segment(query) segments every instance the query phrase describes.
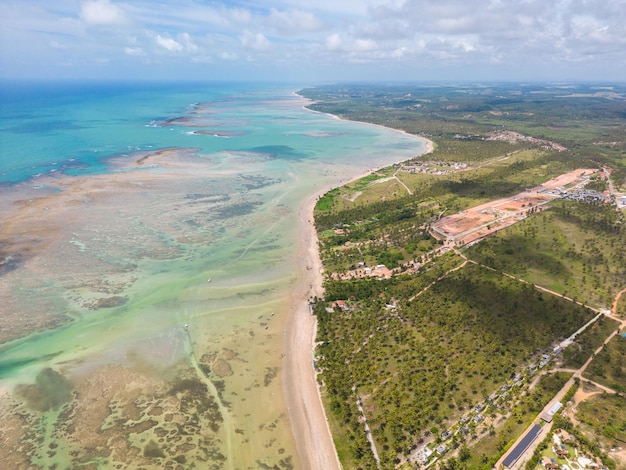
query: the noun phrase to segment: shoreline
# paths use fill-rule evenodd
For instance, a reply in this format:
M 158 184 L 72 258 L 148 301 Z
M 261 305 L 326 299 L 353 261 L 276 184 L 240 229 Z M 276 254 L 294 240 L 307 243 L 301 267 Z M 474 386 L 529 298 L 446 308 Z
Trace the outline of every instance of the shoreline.
M 334 188 L 343 186 L 367 176 L 384 167 L 378 167 L 333 186 L 324 187 L 309 197 L 300 208 L 298 218 L 299 245 L 297 253 L 302 274 L 301 278 L 291 294 L 292 302 L 286 318 L 284 347 L 285 355 L 283 359 L 283 393 L 301 467 L 313 470 L 338 470 L 342 468 L 337 453 L 321 396 L 321 392 L 312 363 L 312 356 L 317 328 L 317 318 L 309 312 L 309 298 L 323 296 L 323 266 L 319 255 L 317 231 L 314 222 L 314 210 L 317 199 Z M 415 156 L 422 156 L 434 151 L 434 144 L 430 139 L 380 125 L 358 121 L 350 121 L 375 126 L 402 133 L 418 139 L 425 143 L 425 151 Z M 345 120 L 337 116 L 321 112 L 338 120 Z M 294 92 L 298 96 L 303 99 L 308 99 Z M 303 107 L 311 112 L 319 112 Z
M 423 141 L 425 145 L 425 151 L 415 156 L 423 156 L 433 152 L 435 148 L 434 142 L 429 138 L 419 135 L 410 133 L 404 130 L 390 127 L 365 121 L 361 121 L 346 119 L 334 114 L 315 110 L 308 108 L 306 104 L 301 107 L 309 112 L 325 115 L 329 117 L 337 120 L 361 124 L 384 129 L 388 131 L 393 131 Z M 314 100 L 305 97 L 294 91 L 293 94 L 301 99 L 309 102 L 309 104 L 315 104 Z M 345 183 L 342 183 L 342 186 L 357 179 L 367 176 L 372 172 L 385 167 L 380 167 L 364 175 L 358 177 Z M 407 160 L 402 160 L 400 163 Z
M 300 281 L 292 293 L 292 300 L 285 324 L 285 355 L 283 359 L 284 378 L 283 391 L 301 468 L 325 470 L 340 469 L 341 467 L 332 438 L 312 363 L 312 354 L 317 326 L 316 316 L 310 314 L 308 298 L 322 295 L 322 266 L 317 247 L 317 235 L 312 218 L 315 204 L 319 196 L 328 190 L 323 189 L 308 198 L 299 211 L 299 225 L 300 243 L 298 249 L 298 257 L 302 276 Z
M 343 163 L 339 172 L 327 172 L 336 181 L 323 183 L 308 181 L 306 190 L 300 191 L 290 217 L 290 231 L 300 239 L 289 242 L 291 251 L 297 253 L 298 260 L 290 260 L 290 274 L 294 266 L 299 266 L 302 271 L 281 297 L 283 303 L 275 308 L 257 303 L 269 312 L 280 309 L 280 318 L 285 336 L 280 338 L 280 326 L 250 339 L 247 322 L 240 322 L 232 327 L 219 326 L 202 310 L 186 310 L 179 316 L 163 316 L 163 322 L 144 320 L 153 301 L 139 305 L 128 302 L 129 313 L 121 317 L 129 325 L 118 331 L 119 318 L 114 318 L 106 335 L 90 327 L 94 324 L 105 325 L 109 317 L 85 316 L 85 320 L 65 329 L 52 328 L 53 333 L 40 343 L 42 361 L 47 361 L 45 351 L 57 351 L 57 334 L 61 343 L 78 331 L 83 338 L 87 331 L 97 337 L 98 341 L 89 340 L 92 348 L 78 350 L 74 356 L 71 348 L 67 349 L 62 370 L 81 392 L 76 408 L 91 419 L 100 419 L 98 407 L 114 394 L 124 390 L 124 384 L 136 379 L 142 394 L 153 399 L 156 385 L 150 380 L 139 380 L 146 371 L 135 364 L 129 369 L 105 367 L 106 360 L 117 361 L 117 355 L 107 355 L 109 350 L 118 351 L 119 344 L 132 346 L 138 354 L 172 361 L 187 354 L 186 344 L 190 344 L 202 362 L 204 354 L 220 348 L 221 342 L 235 354 L 232 363 L 236 366 L 244 362 L 266 361 L 271 367 L 284 365 L 284 376 L 279 384 L 280 377 L 270 386 L 276 388 L 244 389 L 252 381 L 262 384 L 265 378 L 262 366 L 250 374 L 232 376 L 245 378 L 232 383 L 239 397 L 237 403 L 244 411 L 233 413 L 229 429 L 234 422 L 245 422 L 246 438 L 233 431 L 224 447 L 234 450 L 234 466 L 252 458 L 237 450 L 238 443 L 265 457 L 276 451 L 267 447 L 266 442 L 286 443 L 275 458 L 293 457 L 297 468 L 328 469 L 341 468 L 336 452 L 313 369 L 311 352 L 315 343 L 316 317 L 310 315 L 308 301 L 311 295 L 321 295 L 323 274 L 317 243 L 317 234 L 313 221 L 313 211 L 318 198 L 329 190 L 359 179 L 393 163 L 378 166 L 381 160 L 373 158 L 370 163 L 356 168 Z M 227 166 L 214 165 L 210 158 L 196 158 L 195 147 L 173 147 L 169 145 L 150 150 L 112 155 L 106 159 L 112 171 L 74 176 L 60 172 L 42 175 L 34 188 L 31 180 L 9 191 L 20 190 L 18 207 L 6 198 L 0 205 L 16 211 L 16 219 L 31 221 L 54 246 L 45 250 L 48 258 L 36 256 L 26 259 L 35 274 L 31 278 L 39 280 L 55 277 L 54 265 L 88 266 L 93 272 L 81 271 L 81 294 L 71 301 L 79 308 L 109 296 L 97 294 L 99 289 L 109 288 L 109 279 L 122 275 L 115 271 L 104 277 L 100 272 L 108 273 L 107 267 L 84 262 L 84 256 L 89 256 L 101 249 L 115 254 L 120 245 L 96 245 L 83 223 L 96 208 L 105 208 L 87 227 L 106 227 L 105 221 L 110 220 L 112 228 L 121 214 L 130 221 L 150 215 L 164 227 L 180 227 L 177 217 L 189 217 L 183 212 L 162 209 L 188 207 L 193 215 L 194 199 L 182 198 L 189 203 L 181 207 L 171 195 L 193 191 L 195 179 L 201 177 L 203 188 L 207 178 L 234 177 L 241 172 Z M 199 304 L 214 301 L 221 306 L 221 297 L 210 293 L 217 291 L 215 282 L 210 290 L 206 290 L 206 275 L 201 278 L 197 289 L 167 277 L 168 272 L 160 269 L 156 271 L 158 279 L 140 276 L 139 283 L 129 274 L 119 278 L 122 288 L 142 293 L 156 284 L 173 281 L 185 294 L 190 292 Z M 80 441 L 101 438 L 88 432 L 71 431 L 54 438 L 64 449 Z M 151 232 L 136 231 L 138 239 L 167 256 L 173 256 L 166 245 L 152 243 Z M 99 395 L 92 401 L 86 400 L 98 387 L 101 380 L 113 385 L 108 388 L 108 395 Z M 407 155 L 402 161 L 419 156 L 423 146 L 410 140 Z M 162 196 L 163 204 L 146 204 L 145 194 L 149 191 Z M 280 425 L 275 429 L 268 426 L 263 429 L 255 425 L 280 420 Z M 128 254 L 137 244 L 132 237 L 126 237 Z M 260 350 L 249 345 L 262 345 L 270 355 L 258 356 Z M 20 381 L 30 383 L 36 379 L 27 372 Z M 0 396 L 4 400 L 8 390 L 3 382 L 0 386 Z M 250 330 L 259 326 L 259 318 L 249 320 Z M 155 265 L 172 263 L 164 258 L 154 258 Z M 399 157 L 392 150 L 386 153 L 386 161 Z M 9 310 L 20 313 L 26 310 L 17 305 Z M 7 408 L 7 418 L 20 419 Z M 207 425 L 206 434 L 220 436 Z M 157 420 L 160 428 L 169 426 L 169 422 Z M 16 324 L 31 325 L 23 322 L 16 313 Z M 279 404 L 274 393 L 283 395 L 283 401 Z M 255 416 L 256 422 L 245 416 L 246 411 Z M 124 436 L 123 428 L 110 431 Z M 81 250 L 82 240 L 88 241 L 86 250 Z M 154 349 L 153 338 L 158 338 L 158 350 Z M 172 215 L 172 219 L 164 219 L 161 212 Z M 195 335 L 184 344 L 179 339 Z M 287 355 L 279 357 L 281 346 Z M 79 355 L 89 358 L 79 363 Z M 22 232 L 37 232 L 26 227 Z M 393 141 L 395 135 L 389 134 L 388 139 Z M 60 451 L 57 458 L 62 459 L 64 454 Z M 191 238 L 190 243 L 197 243 L 197 239 Z M 120 205 L 113 204 L 121 197 Z M 103 244 L 109 238 L 101 237 Z M 155 337 L 148 330 L 158 333 Z

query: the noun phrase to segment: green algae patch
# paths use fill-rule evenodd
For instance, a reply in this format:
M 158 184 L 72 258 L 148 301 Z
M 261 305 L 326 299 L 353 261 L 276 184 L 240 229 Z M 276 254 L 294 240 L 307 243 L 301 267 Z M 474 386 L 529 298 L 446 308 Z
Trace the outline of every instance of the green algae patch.
M 44 412 L 58 409 L 65 404 L 71 401 L 73 388 L 71 382 L 59 372 L 51 368 L 44 368 L 37 376 L 34 384 L 22 384 L 17 387 L 16 391 L 25 401 L 30 409 L 37 411 Z
M 163 452 L 158 443 L 157 444 L 154 440 L 150 440 L 146 445 L 143 453 L 145 457 L 152 458 L 164 458 L 165 456 L 164 452 Z

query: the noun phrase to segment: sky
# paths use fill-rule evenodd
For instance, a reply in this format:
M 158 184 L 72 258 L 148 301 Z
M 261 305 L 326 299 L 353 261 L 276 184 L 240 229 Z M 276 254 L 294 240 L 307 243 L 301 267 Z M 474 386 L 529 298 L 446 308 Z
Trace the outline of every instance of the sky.
M 0 78 L 83 79 L 225 80 L 303 82 L 347 81 L 479 80 L 626 81 L 626 0 L 239 0 L 223 1 L 201 0 L 1 0 L 0 5 Z

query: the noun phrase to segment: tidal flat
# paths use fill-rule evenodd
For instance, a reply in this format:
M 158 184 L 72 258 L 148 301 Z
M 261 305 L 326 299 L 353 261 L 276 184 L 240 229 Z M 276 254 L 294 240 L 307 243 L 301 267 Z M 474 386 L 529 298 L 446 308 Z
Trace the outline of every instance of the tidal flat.
M 2 189 L 0 204 L 1 278 L 0 370 L 2 462 L 16 468 L 137 468 L 298 468 L 299 461 L 283 392 L 281 371 L 286 317 L 292 303 L 292 292 L 302 277 L 298 264 L 298 211 L 307 197 L 364 172 L 415 156 L 423 151 L 423 141 L 389 130 L 337 120 L 301 109 L 305 101 L 290 97 L 269 102 L 256 101 L 239 132 L 230 114 L 229 139 L 207 134 L 187 134 L 187 124 L 156 148 L 112 155 L 106 159 L 107 172 L 74 176 L 55 171 Z M 214 116 L 233 111 L 202 104 L 188 114 L 215 128 Z M 228 143 L 212 149 L 199 139 L 218 139 Z

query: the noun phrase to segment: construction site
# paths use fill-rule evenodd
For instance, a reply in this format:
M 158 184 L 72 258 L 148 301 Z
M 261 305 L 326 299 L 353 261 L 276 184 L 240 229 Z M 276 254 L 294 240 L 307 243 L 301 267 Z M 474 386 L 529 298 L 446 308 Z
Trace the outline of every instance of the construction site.
M 540 211 L 552 200 L 566 196 L 569 191 L 580 190 L 592 175 L 599 171 L 595 169 L 578 169 L 571 172 L 558 176 L 539 186 L 529 189 L 510 197 L 491 201 L 440 219 L 431 227 L 431 234 L 436 238 L 444 241 L 447 246 L 464 246 L 469 245 L 495 232 L 522 220 L 531 214 Z

